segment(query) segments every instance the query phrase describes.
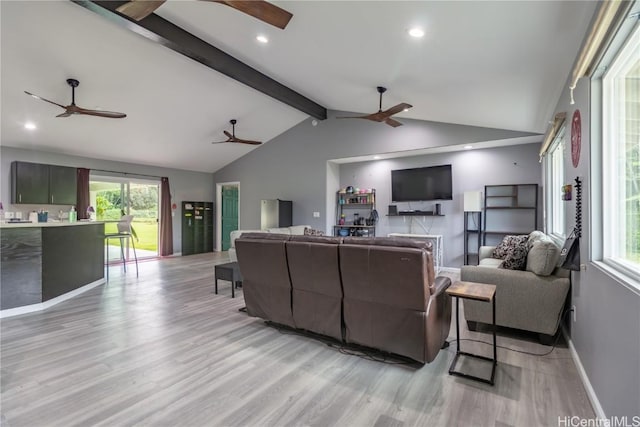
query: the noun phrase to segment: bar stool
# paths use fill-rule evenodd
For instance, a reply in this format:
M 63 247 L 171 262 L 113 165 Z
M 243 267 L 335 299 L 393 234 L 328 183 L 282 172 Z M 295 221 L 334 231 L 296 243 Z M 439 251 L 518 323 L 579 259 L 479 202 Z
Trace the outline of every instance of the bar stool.
M 133 219 L 133 215 L 123 215 L 117 225 L 118 233 L 105 234 L 105 239 L 107 246 L 107 251 L 106 270 L 107 282 L 109 279 L 109 268 L 108 249 L 109 239 L 120 239 L 121 259 L 122 259 L 125 273 L 126 273 L 126 262 L 124 254 L 123 240 L 127 240 L 131 242 L 133 250 L 136 267 L 136 277 L 138 277 L 138 263 L 134 239 L 131 233 L 131 223 Z

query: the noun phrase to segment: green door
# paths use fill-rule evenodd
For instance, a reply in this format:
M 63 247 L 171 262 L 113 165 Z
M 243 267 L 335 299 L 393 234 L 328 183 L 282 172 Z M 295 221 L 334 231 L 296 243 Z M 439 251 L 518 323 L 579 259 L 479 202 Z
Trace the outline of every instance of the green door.
M 222 191 L 222 204 L 221 208 L 222 212 L 222 250 L 225 251 L 230 248 L 230 232 L 238 229 L 238 187 L 234 186 L 223 186 Z

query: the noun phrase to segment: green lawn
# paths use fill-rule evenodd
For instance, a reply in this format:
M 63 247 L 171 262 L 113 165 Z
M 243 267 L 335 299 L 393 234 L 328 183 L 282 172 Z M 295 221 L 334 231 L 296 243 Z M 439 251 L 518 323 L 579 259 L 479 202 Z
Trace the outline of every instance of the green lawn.
M 138 238 L 135 242 L 136 249 L 142 249 L 146 250 L 157 251 L 158 247 L 158 225 L 154 218 L 148 222 L 133 220 L 132 227 L 136 233 Z M 105 223 L 105 233 L 108 234 L 117 232 L 116 222 L 111 223 Z M 111 241 L 110 245 L 115 246 L 119 246 L 118 241 Z

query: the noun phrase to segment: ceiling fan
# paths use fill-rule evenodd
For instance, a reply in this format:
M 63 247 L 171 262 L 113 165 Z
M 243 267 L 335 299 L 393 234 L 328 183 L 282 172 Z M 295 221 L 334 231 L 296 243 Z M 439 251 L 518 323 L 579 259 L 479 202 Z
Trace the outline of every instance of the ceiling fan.
M 246 140 L 235 137 L 235 125 L 237 122 L 237 120 L 233 119 L 230 122 L 232 126 L 232 134 L 225 130 L 224 134 L 229 138 L 225 141 L 212 142 L 212 144 L 229 143 L 238 143 L 254 145 L 259 145 L 263 143 L 259 141 Z
M 390 117 L 402 111 L 405 111 L 412 107 L 412 105 L 405 103 L 401 103 L 382 112 L 382 94 L 386 92 L 387 88 L 379 86 L 378 85 L 377 90 L 380 95 L 379 111 L 368 115 L 362 116 L 336 117 L 340 119 L 348 118 L 352 118 L 365 119 L 378 122 L 384 122 L 389 125 L 393 127 L 397 127 L 403 125 Z
M 65 112 L 58 115 L 55 117 L 68 117 L 74 114 L 88 115 L 109 118 L 123 118 L 127 115 L 123 113 L 97 110 L 86 109 L 79 107 L 75 104 L 75 88 L 79 86 L 79 81 L 75 79 L 66 79 L 67 83 L 72 87 L 72 104 L 65 106 L 38 96 L 27 91 L 23 91 L 27 94 L 35 98 L 63 108 Z
M 264 0 L 239 1 L 231 0 L 227 1 L 221 0 L 201 0 L 224 4 L 258 19 L 266 23 L 282 29 L 286 27 L 293 15 L 289 12 L 279 7 Z M 167 0 L 133 0 L 123 4 L 116 9 L 118 12 L 135 20 L 140 21 L 152 13 L 163 4 Z

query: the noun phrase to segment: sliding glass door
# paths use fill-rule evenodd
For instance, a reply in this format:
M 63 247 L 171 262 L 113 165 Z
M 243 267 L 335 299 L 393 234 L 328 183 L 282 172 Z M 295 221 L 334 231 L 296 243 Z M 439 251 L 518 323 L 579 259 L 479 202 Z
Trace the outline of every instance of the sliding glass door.
M 132 229 L 138 258 L 157 257 L 159 244 L 159 182 L 116 177 L 96 176 L 92 175 L 90 181 L 90 203 L 96 212 L 96 220 L 105 221 L 105 234 L 117 232 L 116 224 L 122 215 L 133 215 Z M 119 240 L 110 239 L 106 252 L 108 261 L 113 262 L 121 259 Z M 125 249 L 125 260 L 133 259 L 133 254 L 128 245 Z

